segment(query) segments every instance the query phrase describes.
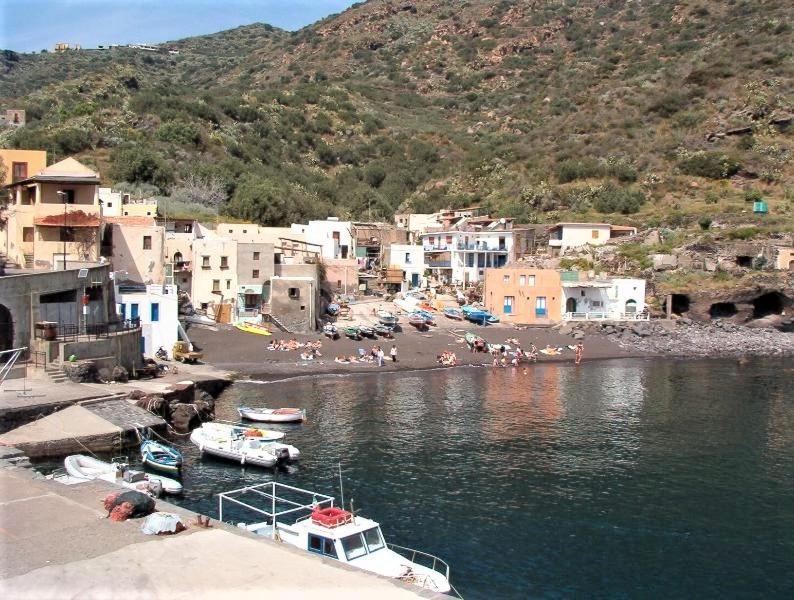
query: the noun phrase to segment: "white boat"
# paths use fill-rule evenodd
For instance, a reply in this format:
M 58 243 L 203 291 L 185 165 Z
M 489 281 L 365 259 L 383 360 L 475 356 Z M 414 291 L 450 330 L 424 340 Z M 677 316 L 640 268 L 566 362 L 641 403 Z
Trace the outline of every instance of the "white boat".
M 222 423 L 211 422 L 193 430 L 190 437 L 191 442 L 197 446 L 202 454 L 206 454 L 235 461 L 243 465 L 248 464 L 270 468 L 282 463 L 300 459 L 300 452 L 296 447 L 273 440 L 284 438 L 284 433 L 265 430 L 238 425 L 230 425 Z
M 295 408 L 279 408 L 275 409 L 261 408 L 255 408 L 242 406 L 238 408 L 238 412 L 241 417 L 252 421 L 278 423 L 292 423 L 304 421 L 306 417 L 306 410 Z
M 224 502 L 239 515 L 241 508 L 258 520 L 252 523 L 238 523 L 238 526 L 256 534 L 279 540 L 311 553 L 338 561 L 370 572 L 404 581 L 435 593 L 447 593 L 454 592 L 449 580 L 450 568 L 443 560 L 427 553 L 386 543 L 378 523 L 334 506 L 333 497 L 275 482 L 268 482 L 219 494 L 219 520 L 223 520 Z M 259 501 L 258 505 L 248 504 L 255 499 Z M 284 518 L 287 514 L 291 515 L 288 522 Z M 264 515 L 267 521 L 260 521 Z
M 169 494 L 180 494 L 183 490 L 182 484 L 175 480 L 164 476 L 129 469 L 126 462 L 117 461 L 107 462 L 85 455 L 78 454 L 66 457 L 64 461 L 64 468 L 69 478 L 80 481 L 87 481 L 98 479 L 109 482 L 152 495 L 158 495 L 159 491 Z
M 394 327 L 398 321 L 398 317 L 389 311 L 383 310 L 378 310 L 376 315 L 380 324 L 385 325 L 390 327 Z

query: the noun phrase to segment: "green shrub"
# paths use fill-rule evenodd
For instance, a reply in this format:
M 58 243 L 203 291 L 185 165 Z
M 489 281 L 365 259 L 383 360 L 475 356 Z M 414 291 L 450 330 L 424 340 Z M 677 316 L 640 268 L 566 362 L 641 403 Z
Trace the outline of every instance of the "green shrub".
M 173 179 L 172 171 L 160 156 L 150 149 L 140 145 L 117 148 L 111 155 L 111 164 L 110 177 L 117 182 L 122 181 L 133 183 L 149 183 L 157 186 L 162 190 L 166 190 Z
M 166 142 L 170 142 L 182 145 L 189 145 L 198 146 L 201 140 L 201 136 L 200 132 L 196 126 L 190 123 L 180 122 L 169 122 L 160 126 L 155 135 L 158 140 Z
M 749 187 L 744 190 L 743 198 L 747 202 L 754 202 L 763 201 L 763 195 L 761 191 L 755 188 Z
M 618 250 L 618 254 L 622 257 L 637 264 L 642 270 L 652 266 L 652 261 L 649 256 L 649 247 L 639 243 L 624 243 L 619 246 Z
M 734 240 L 746 240 L 751 239 L 762 232 L 760 229 L 755 227 L 743 227 L 731 230 L 726 233 L 726 238 Z
M 578 180 L 603 176 L 604 170 L 602 166 L 596 159 L 590 158 L 572 159 L 564 160 L 557 164 L 556 171 L 557 180 L 561 183 L 566 183 Z
M 644 193 L 639 190 L 633 190 L 608 184 L 599 189 L 592 200 L 593 208 L 599 212 L 604 213 L 611 213 L 632 214 L 638 212 L 646 200 Z
M 705 231 L 709 229 L 712 223 L 712 219 L 710 217 L 704 216 L 698 220 L 698 223 L 701 228 L 701 229 Z
M 682 173 L 689 175 L 702 177 L 712 179 L 723 179 L 728 178 L 736 174 L 741 169 L 741 164 L 737 159 L 722 153 L 714 152 L 699 152 L 686 157 L 679 161 L 678 166 Z

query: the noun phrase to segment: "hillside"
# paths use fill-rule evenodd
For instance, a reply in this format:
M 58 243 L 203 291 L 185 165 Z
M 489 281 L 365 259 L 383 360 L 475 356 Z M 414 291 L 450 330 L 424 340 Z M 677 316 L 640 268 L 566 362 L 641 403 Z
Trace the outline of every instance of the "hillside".
M 28 127 L 2 133 L 0 143 L 25 148 L 47 148 L 55 158 L 71 153 L 100 168 L 105 181 L 155 185 L 163 194 L 187 177 L 220 178 L 229 199 L 220 209 L 231 216 L 273 224 L 330 215 L 388 219 L 397 210 L 421 211 L 476 203 L 526 222 L 595 219 L 683 227 L 705 217 L 778 231 L 792 228 L 791 29 L 783 0 L 714 2 L 534 1 L 371 0 L 291 34 L 262 24 L 174 42 L 178 56 L 126 49 L 21 55 L 6 52 L 0 70 L 0 105 L 28 110 Z M 746 199 L 767 199 L 771 211 L 761 222 L 747 209 Z

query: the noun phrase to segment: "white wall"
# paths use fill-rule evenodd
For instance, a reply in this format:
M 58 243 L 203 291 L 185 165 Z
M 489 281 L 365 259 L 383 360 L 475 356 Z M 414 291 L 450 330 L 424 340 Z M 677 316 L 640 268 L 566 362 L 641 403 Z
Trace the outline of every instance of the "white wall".
M 626 303 L 633 299 L 638 314 L 646 308 L 645 297 L 645 290 L 646 282 L 642 279 L 617 278 L 606 280 L 607 286 L 598 288 L 588 287 L 563 286 L 562 313 L 567 312 L 568 299 L 573 297 L 576 301 L 576 313 L 606 312 L 616 315 L 626 314 Z
M 622 313 L 626 312 L 626 302 L 633 299 L 636 303 L 636 312 L 642 312 L 646 307 L 645 299 L 646 281 L 643 279 L 620 278 L 618 279 L 612 279 L 613 287 L 610 291 L 610 298 L 613 304 L 614 311 Z
M 355 258 L 355 243 L 352 234 L 352 224 L 348 221 L 324 220 L 326 221 L 310 221 L 307 225 L 293 224 L 290 228 L 296 233 L 303 233 L 307 243 L 322 247 L 321 254 L 323 258 L 334 259 L 343 258 L 341 247 L 347 246 L 347 258 Z M 339 234 L 338 243 L 333 237 L 334 232 Z M 310 249 L 316 250 L 315 246 Z
M 102 213 L 106 216 L 121 216 L 122 196 L 121 192 L 113 192 L 111 188 L 105 187 L 98 187 L 98 196 L 102 203 Z
M 132 316 L 132 305 L 137 304 L 145 347 L 144 355 L 153 357 L 156 350 L 161 346 L 171 355 L 174 343 L 178 340 L 178 303 L 176 286 L 149 285 L 146 292 L 117 294 L 117 313 L 122 314 L 129 320 Z M 152 321 L 152 304 L 158 304 L 158 321 Z
M 562 225 L 562 247 L 577 247 L 589 244 L 594 245 L 601 245 L 606 243 L 610 238 L 611 229 L 609 225 L 603 224 L 576 224 L 572 225 Z M 593 238 L 593 231 L 598 231 L 598 238 Z
M 418 283 L 419 287 L 424 287 L 427 279 L 423 276 L 426 268 L 424 257 L 424 251 L 422 246 L 418 245 L 392 244 L 390 247 L 390 267 L 399 268 L 405 272 L 403 287 L 403 292 L 414 286 L 412 283 L 414 274 L 418 276 Z

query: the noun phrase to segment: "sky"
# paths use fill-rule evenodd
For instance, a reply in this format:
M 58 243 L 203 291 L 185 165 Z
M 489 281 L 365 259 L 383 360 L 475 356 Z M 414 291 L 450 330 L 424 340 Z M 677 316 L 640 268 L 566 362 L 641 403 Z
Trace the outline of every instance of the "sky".
M 80 44 L 85 48 L 101 45 L 139 43 L 156 43 L 216 32 L 255 22 L 263 22 L 288 30 L 297 30 L 333 13 L 341 12 L 352 4 L 354 0 L 66 0 L 0 0 L 0 48 L 23 52 L 37 52 L 45 48 L 51 50 L 56 42 L 67 42 L 71 45 Z

